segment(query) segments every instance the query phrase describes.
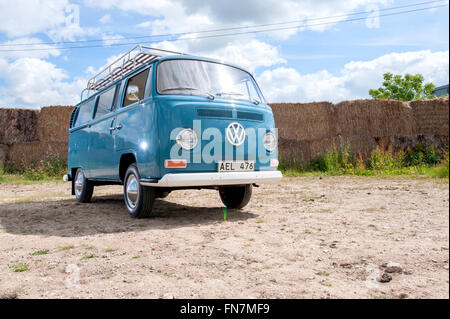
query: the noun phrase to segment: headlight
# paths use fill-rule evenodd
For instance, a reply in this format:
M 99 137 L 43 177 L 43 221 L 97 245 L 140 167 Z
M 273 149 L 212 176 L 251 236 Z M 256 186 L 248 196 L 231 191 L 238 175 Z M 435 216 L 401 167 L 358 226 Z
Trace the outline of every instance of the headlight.
M 274 134 L 270 132 L 266 133 L 263 139 L 263 143 L 264 147 L 267 151 L 271 152 L 276 149 L 277 144 L 277 140 Z
M 176 141 L 179 146 L 186 150 L 190 150 L 194 148 L 197 144 L 198 140 L 197 134 L 191 129 L 183 129 L 177 136 Z

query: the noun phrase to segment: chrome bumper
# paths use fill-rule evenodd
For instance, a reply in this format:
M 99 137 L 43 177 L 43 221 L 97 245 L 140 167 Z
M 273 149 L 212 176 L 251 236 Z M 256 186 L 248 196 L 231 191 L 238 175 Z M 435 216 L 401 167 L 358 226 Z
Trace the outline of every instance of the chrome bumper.
M 256 171 L 252 172 L 225 172 L 203 173 L 190 173 L 168 174 L 164 175 L 158 182 L 152 182 L 140 181 L 141 185 L 145 186 L 162 187 L 179 187 L 202 186 L 212 186 L 235 185 L 276 182 L 282 179 L 282 175 L 280 171 Z

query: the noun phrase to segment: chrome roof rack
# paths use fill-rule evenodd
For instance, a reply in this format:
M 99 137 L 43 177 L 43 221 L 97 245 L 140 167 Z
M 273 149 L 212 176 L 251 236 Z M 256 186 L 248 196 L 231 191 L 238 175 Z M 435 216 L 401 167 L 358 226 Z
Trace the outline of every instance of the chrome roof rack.
M 88 81 L 86 88 L 81 93 L 81 100 L 83 100 L 84 92 L 89 92 L 86 98 L 90 96 L 89 91 L 94 93 L 108 86 L 117 80 L 122 78 L 140 67 L 160 57 L 171 55 L 186 55 L 183 53 L 154 48 L 140 45 L 137 45 L 121 56 L 113 62 L 104 68 Z

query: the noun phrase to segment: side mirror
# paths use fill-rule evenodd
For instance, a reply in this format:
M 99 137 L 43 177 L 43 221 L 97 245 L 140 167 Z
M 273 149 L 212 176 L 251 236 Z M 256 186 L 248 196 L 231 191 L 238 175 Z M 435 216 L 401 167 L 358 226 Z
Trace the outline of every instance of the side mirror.
M 139 101 L 139 87 L 135 85 L 131 85 L 127 87 L 127 90 L 126 95 L 128 100 L 131 101 Z

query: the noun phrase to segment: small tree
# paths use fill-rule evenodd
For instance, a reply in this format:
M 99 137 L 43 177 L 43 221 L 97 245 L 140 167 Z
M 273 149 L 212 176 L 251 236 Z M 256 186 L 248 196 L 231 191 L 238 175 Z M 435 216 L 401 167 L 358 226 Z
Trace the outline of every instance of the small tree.
M 432 93 L 435 87 L 431 82 L 423 85 L 424 77 L 420 74 L 413 75 L 407 74 L 403 77 L 400 75 L 394 75 L 391 73 L 385 73 L 383 76 L 384 79 L 383 86 L 378 89 L 370 89 L 369 93 L 373 98 L 388 99 L 394 99 L 402 101 L 407 101 L 419 99 L 430 99 L 435 97 Z

